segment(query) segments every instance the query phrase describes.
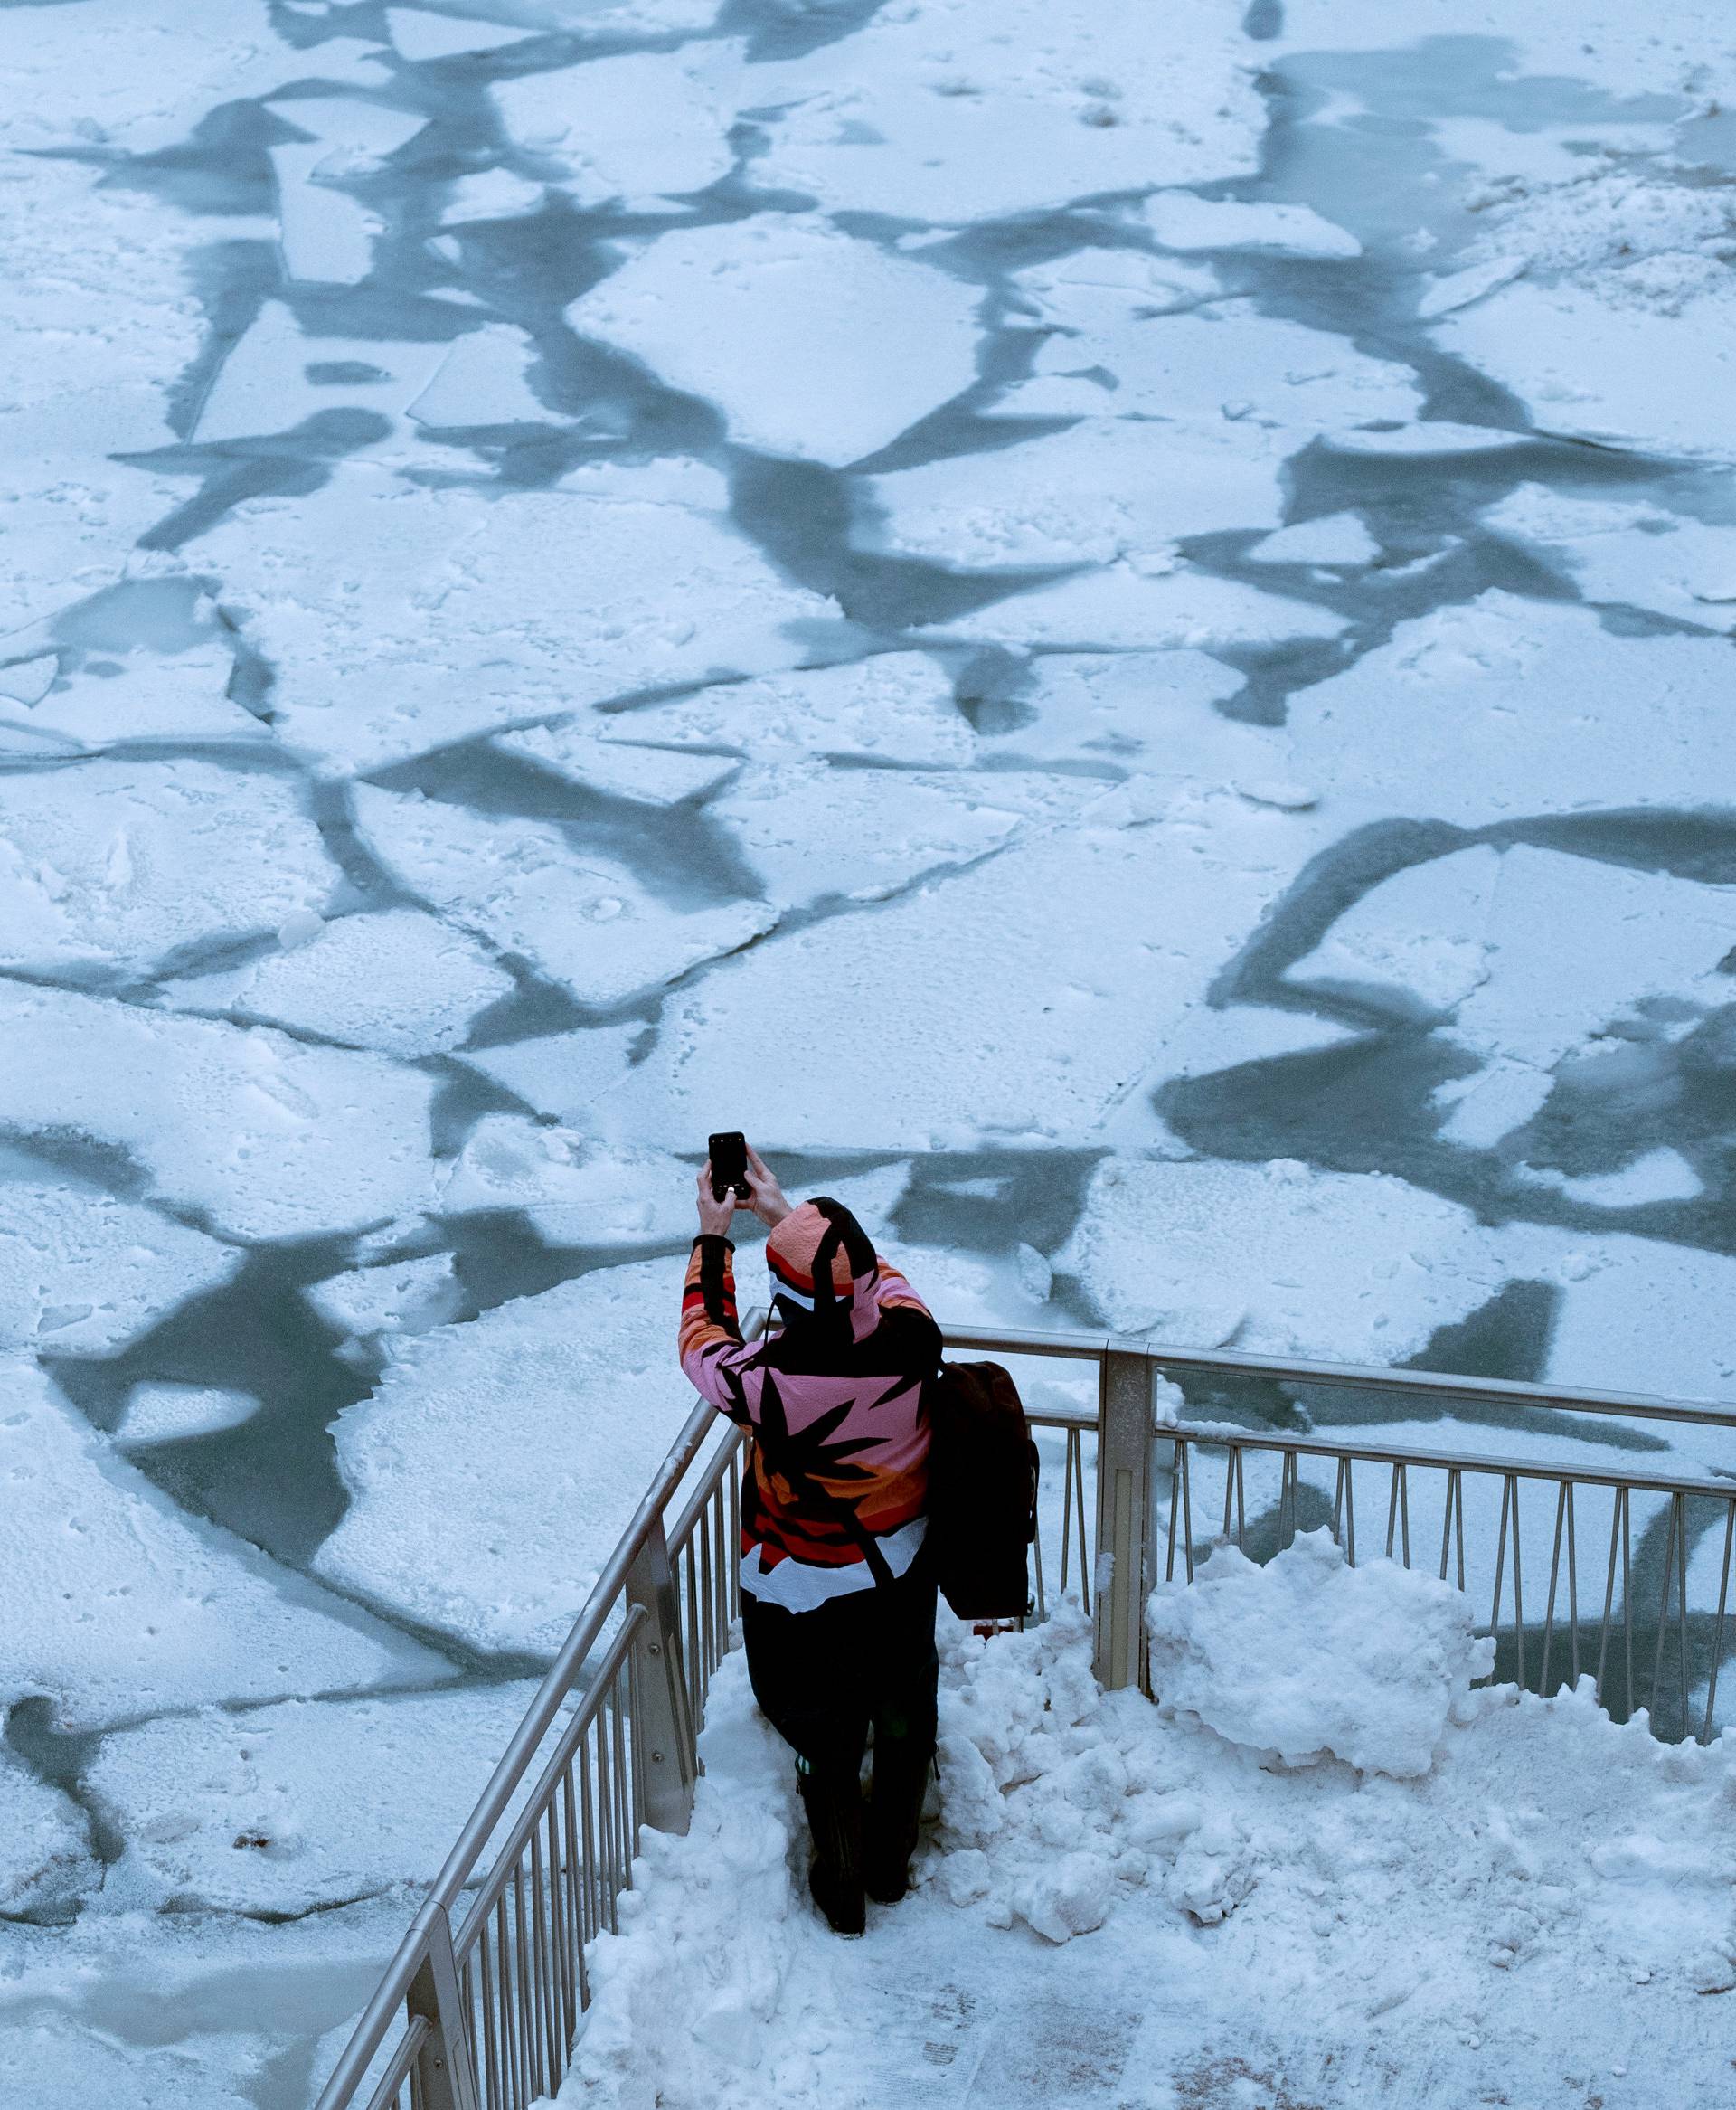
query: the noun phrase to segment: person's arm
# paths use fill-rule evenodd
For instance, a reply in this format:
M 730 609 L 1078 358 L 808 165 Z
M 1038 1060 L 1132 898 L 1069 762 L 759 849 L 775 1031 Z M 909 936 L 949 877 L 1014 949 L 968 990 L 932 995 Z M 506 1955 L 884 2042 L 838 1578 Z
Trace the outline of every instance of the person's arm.
M 679 1358 L 684 1374 L 701 1396 L 715 1407 L 740 1421 L 748 1418 L 736 1367 L 754 1351 L 743 1342 L 737 1314 L 732 1270 L 732 1244 L 726 1233 L 736 1202 L 729 1189 L 721 1201 L 712 1194 L 709 1164 L 700 1173 L 698 1186 L 699 1235 L 694 1239 L 684 1280 L 678 1339 Z

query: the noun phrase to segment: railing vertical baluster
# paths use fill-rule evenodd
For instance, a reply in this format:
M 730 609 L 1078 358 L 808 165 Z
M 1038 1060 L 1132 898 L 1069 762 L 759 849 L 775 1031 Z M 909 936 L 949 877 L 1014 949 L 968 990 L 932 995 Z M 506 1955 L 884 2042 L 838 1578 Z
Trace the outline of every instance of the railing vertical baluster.
M 1703 1742 L 1711 1742 L 1731 1572 L 1732 1549 L 1736 1547 L 1736 1498 L 1732 1498 L 1726 1509 L 1726 1528 L 1721 1571 L 1719 1596 L 1710 1661 L 1707 1698 L 1702 1737 Z
M 1095 1584 L 1087 1522 L 1083 1458 L 1083 1438 L 1081 1433 L 1078 1439 L 1078 1469 L 1074 1481 L 1075 1511 L 1079 1549 L 1081 1609 L 1089 1616 L 1092 1611 L 1092 1593 Z M 1099 1475 L 1101 1471 L 1100 1437 L 1099 1438 L 1098 1458 Z
M 1678 1578 L 1678 1656 L 1681 1703 L 1680 1709 L 1680 1736 L 1684 1742 L 1689 1735 L 1689 1649 L 1687 1600 L 1687 1523 L 1684 1497 L 1677 1496 L 1684 1507 L 1677 1543 Z
M 1244 1474 L 1244 1450 L 1239 1443 L 1232 1448 L 1236 1483 L 1237 1548 L 1245 1554 L 1246 1547 L 1245 1481 Z
M 1279 1550 L 1285 1550 L 1294 1544 L 1297 1532 L 1299 1490 L 1299 1463 L 1297 1452 L 1287 1449 L 1282 1454 L 1280 1478 L 1278 1541 Z
M 1560 1482 L 1553 1533 L 1538 1689 L 1544 1698 L 1550 1697 L 1549 1680 L 1561 1558 L 1563 1538 L 1569 1482 Z
M 1566 1482 L 1569 1592 L 1570 1596 L 1571 1658 L 1571 1677 L 1573 1687 L 1577 1689 L 1580 1673 L 1580 1623 L 1577 1585 L 1577 1553 L 1574 1486 L 1571 1480 Z
M 1654 1670 L 1648 1698 L 1648 1713 L 1656 1722 L 1668 1631 L 1669 1603 L 1674 1574 L 1678 1531 L 1686 1523 L 1679 1497 L 1673 1497 L 1669 1505 L 1665 1543 L 1662 1565 L 1662 1586 L 1655 1645 Z
M 1033 1541 L 1035 1573 L 1035 1596 L 1036 1618 L 1040 1623 L 1047 1617 L 1043 1571 L 1042 1508 L 1040 1501 L 1036 1507 Z
M 1513 1476 L 1506 1474 L 1504 1478 L 1493 1599 L 1489 1625 L 1491 1636 L 1498 1639 L 1500 1603 L 1505 1573 L 1510 1504 L 1514 1494 Z
M 1392 1466 L 1389 1499 L 1389 1511 L 1385 1542 L 1384 1557 L 1390 1561 L 1392 1557 L 1397 1530 L 1399 1491 L 1401 1468 L 1396 1462 Z
M 1631 1719 L 1634 1712 L 1634 1686 L 1630 1509 L 1628 1489 L 1619 1490 L 1622 1515 L 1623 1613 L 1626 1661 L 1626 1719 Z

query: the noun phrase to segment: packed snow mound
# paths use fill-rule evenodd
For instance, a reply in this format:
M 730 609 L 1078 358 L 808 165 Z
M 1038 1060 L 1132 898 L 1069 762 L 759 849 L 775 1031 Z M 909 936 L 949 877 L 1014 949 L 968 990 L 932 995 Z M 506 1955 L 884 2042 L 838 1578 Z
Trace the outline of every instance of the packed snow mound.
M 1196 1571 L 1196 1580 L 1160 1585 L 1147 1604 L 1152 1686 L 1166 1713 L 1195 1720 L 1231 1743 L 1275 1754 L 1293 1767 L 1335 1756 L 1364 1773 L 1414 1779 L 1428 1773 L 1449 1721 L 1464 1718 L 1471 1684 L 1494 1668 L 1494 1642 L 1474 1636 L 1470 1601 L 1443 1581 L 1382 1559 L 1354 1568 L 1327 1529 L 1305 1533 L 1264 1567 L 1226 1545 Z

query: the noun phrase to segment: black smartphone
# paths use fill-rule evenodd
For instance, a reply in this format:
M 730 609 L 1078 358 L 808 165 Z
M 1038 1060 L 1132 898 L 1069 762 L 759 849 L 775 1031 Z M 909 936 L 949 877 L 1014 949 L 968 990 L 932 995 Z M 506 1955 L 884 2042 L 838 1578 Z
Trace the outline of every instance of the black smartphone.
M 733 1187 L 739 1199 L 744 1202 L 750 1198 L 750 1190 L 747 1179 L 745 1136 L 738 1131 L 710 1134 L 707 1140 L 714 1198 L 722 1200 L 727 1189 Z

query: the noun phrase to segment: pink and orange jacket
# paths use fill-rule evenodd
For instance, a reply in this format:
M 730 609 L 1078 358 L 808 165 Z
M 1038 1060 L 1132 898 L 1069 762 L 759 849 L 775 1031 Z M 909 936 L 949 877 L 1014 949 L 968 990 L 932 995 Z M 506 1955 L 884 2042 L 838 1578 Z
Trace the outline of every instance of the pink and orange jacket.
M 850 1511 L 893 1578 L 909 1571 L 925 1535 L 929 1438 L 926 1396 L 942 1355 L 939 1329 L 901 1272 L 873 1252 L 840 1204 L 822 1204 L 830 1221 L 848 1220 L 847 1262 L 822 1250 L 821 1311 L 811 1310 L 813 1280 L 800 1270 L 817 1205 L 809 1203 L 788 1217 L 768 1246 L 783 1328 L 753 1343 L 743 1342 L 737 1319 L 730 1240 L 704 1235 L 693 1245 L 684 1284 L 679 1341 L 683 1370 L 702 1396 L 755 1436 L 741 1505 L 741 1586 L 760 1600 L 799 1613 L 876 1585 Z

